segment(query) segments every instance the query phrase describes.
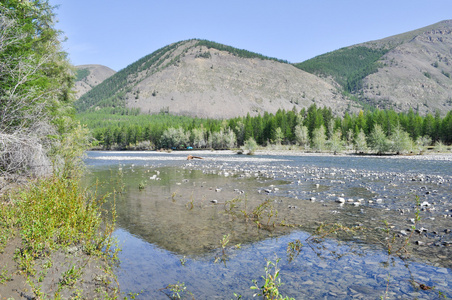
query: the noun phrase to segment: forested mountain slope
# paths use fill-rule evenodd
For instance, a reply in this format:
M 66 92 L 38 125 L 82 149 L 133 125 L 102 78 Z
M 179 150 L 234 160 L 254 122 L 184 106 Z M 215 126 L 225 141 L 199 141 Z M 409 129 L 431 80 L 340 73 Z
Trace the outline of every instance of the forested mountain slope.
M 304 70 L 323 78 L 327 78 L 340 85 L 345 91 L 354 95 L 355 99 L 372 107 L 385 108 L 391 108 L 397 111 L 407 111 L 410 107 L 422 114 L 429 112 L 433 113 L 438 110 L 444 114 L 452 108 L 452 20 L 447 20 L 423 28 L 375 41 L 368 42 L 344 48 L 325 54 L 295 65 Z
M 319 106 L 331 107 L 335 112 L 343 112 L 348 109 L 353 110 L 353 102 L 343 97 L 337 88 L 316 76 L 301 70 L 286 62 L 209 41 L 195 39 L 178 42 L 162 48 L 130 65 L 109 78 L 81 97 L 77 103 L 79 111 L 93 110 L 99 107 L 117 107 L 140 108 L 143 113 L 157 113 L 161 112 L 211 118 L 227 118 L 267 112 L 275 113 L 279 109 L 291 110 L 294 106 L 299 110 L 315 103 Z
M 82 65 L 76 66 L 77 73 L 76 75 L 75 90 L 77 99 L 90 90 L 102 82 L 107 78 L 111 76 L 117 72 L 105 66 L 99 65 L 90 64 L 92 65 Z

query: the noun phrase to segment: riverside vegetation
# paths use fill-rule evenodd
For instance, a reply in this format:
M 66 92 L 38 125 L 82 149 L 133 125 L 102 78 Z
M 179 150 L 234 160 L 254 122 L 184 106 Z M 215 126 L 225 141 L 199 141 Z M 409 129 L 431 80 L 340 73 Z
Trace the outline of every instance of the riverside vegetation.
M 198 149 L 231 149 L 256 143 L 256 146 L 280 145 L 307 151 L 329 151 L 334 152 L 349 151 L 379 153 L 420 153 L 430 146 L 434 146 L 439 151 L 445 151 L 452 142 L 452 111 L 442 118 L 439 114 L 422 116 L 412 110 L 406 113 L 397 113 L 393 110 L 383 110 L 361 111 L 357 114 L 346 114 L 342 117 L 334 116 L 330 108 L 319 108 L 314 104 L 307 109 L 286 111 L 281 109 L 275 114 L 267 113 L 253 117 L 249 115 L 226 120 L 206 119 L 170 115 L 165 113 L 154 115 L 140 114 L 139 109 L 105 108 L 98 111 L 78 114 L 78 119 L 90 129 L 100 148 L 105 149 L 139 150 L 168 149 L 183 149 L 189 146 Z
M 74 80 L 72 68 L 68 62 L 66 53 L 61 50 L 60 32 L 55 29 L 53 9 L 47 1 L 27 1 L 7 0 L 0 3 L 0 207 L 0 298 L 16 298 L 43 299 L 116 297 L 119 291 L 115 285 L 115 277 L 112 271 L 116 257 L 115 243 L 111 234 L 115 225 L 114 210 L 107 217 L 102 209 L 103 197 L 82 188 L 79 183 L 83 170 L 82 155 L 90 143 L 87 129 L 79 125 L 74 116 L 72 88 Z

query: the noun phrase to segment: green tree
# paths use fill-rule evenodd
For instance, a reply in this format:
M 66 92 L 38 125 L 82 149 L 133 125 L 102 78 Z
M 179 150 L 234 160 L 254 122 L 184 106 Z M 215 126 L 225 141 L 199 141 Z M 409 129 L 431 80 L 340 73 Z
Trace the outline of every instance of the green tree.
M 344 147 L 344 143 L 341 138 L 342 133 L 341 132 L 339 129 L 333 132 L 327 142 L 330 150 L 331 151 L 335 152 L 334 153 L 342 151 Z
M 326 139 L 326 131 L 324 126 L 322 124 L 321 126 L 313 130 L 313 137 L 311 141 L 312 147 L 315 150 L 322 151 L 325 149 Z
M 277 145 L 281 145 L 282 140 L 284 139 L 284 135 L 282 130 L 281 127 L 277 127 L 275 130 L 274 137 L 275 140 L 274 140 Z
M 390 149 L 388 140 L 382 128 L 379 124 L 375 124 L 375 125 L 369 137 L 371 149 L 377 152 L 377 154 L 382 154 L 389 151 Z
M 391 135 L 390 136 L 391 147 L 390 148 L 391 150 L 397 153 L 402 153 L 411 151 L 413 148 L 413 143 L 408 133 L 402 129 L 400 125 L 394 128 Z
M 196 148 L 204 148 L 206 145 L 205 133 L 205 129 L 202 127 L 200 128 L 193 128 L 191 134 L 193 146 Z
M 54 161 L 53 167 L 60 168 L 54 163 L 65 161 L 60 156 L 64 137 L 58 134 L 65 133 L 67 138 L 73 130 L 78 130 L 72 116 L 72 91 L 73 77 L 70 64 L 61 48 L 58 31 L 54 27 L 54 17 L 53 8 L 45 1 L 27 1 L 8 0 L 0 2 L 0 142 L 2 146 L 0 150 L 0 175 L 7 177 L 12 174 L 20 173 L 24 175 L 33 174 L 37 175 L 50 172 Z
M 428 113 L 424 118 L 422 124 L 422 135 L 424 136 L 428 136 L 433 137 L 435 134 L 435 120 L 432 114 Z
M 308 144 L 309 146 L 309 141 L 308 128 L 305 126 L 298 124 L 295 128 L 295 136 L 297 144 L 298 144 L 303 147 L 306 147 Z
M 361 128 L 355 139 L 355 150 L 358 152 L 366 152 L 368 148 L 366 138 L 366 136 L 363 129 Z

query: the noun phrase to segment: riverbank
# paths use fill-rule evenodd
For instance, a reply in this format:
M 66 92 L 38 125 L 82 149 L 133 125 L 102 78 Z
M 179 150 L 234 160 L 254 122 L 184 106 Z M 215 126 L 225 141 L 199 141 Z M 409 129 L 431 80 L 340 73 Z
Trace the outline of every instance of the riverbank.
M 262 148 L 254 151 L 254 155 L 248 155 L 246 151 L 245 152 L 237 150 L 211 150 L 207 149 L 203 150 L 171 150 L 167 151 L 157 150 L 159 151 L 151 150 L 109 150 L 93 149 L 92 151 L 100 152 L 117 153 L 163 153 L 181 154 L 201 156 L 204 154 L 231 155 L 245 155 L 250 157 L 250 159 L 255 155 L 282 156 L 351 156 L 397 158 L 415 159 L 424 160 L 439 160 L 452 161 L 452 152 L 444 152 L 426 151 L 419 154 L 393 154 L 379 155 L 372 153 L 359 154 L 354 151 L 346 151 L 334 153 L 332 152 L 315 152 L 296 149 L 279 149 L 270 147 L 270 149 Z
M 0 204 L 0 299 L 66 298 L 79 297 L 88 299 L 112 297 L 119 293 L 113 269 L 116 253 L 112 248 L 115 242 L 111 235 L 114 227 L 114 221 L 103 217 L 102 205 L 103 197 L 88 194 L 79 185 L 79 179 L 65 179 L 55 176 L 27 183 L 28 185 L 15 189 L 3 197 Z

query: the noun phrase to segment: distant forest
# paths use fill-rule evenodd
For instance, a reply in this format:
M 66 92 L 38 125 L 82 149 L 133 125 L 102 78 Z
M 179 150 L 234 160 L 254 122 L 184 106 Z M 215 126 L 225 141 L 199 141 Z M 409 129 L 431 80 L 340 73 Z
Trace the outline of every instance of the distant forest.
M 392 110 L 361 111 L 357 114 L 346 114 L 342 117 L 334 117 L 330 108 L 319 108 L 314 104 L 307 109 L 286 111 L 281 109 L 275 114 L 267 113 L 252 117 L 248 113 L 247 117 L 238 117 L 226 120 L 206 119 L 170 115 L 164 113 L 152 115 L 140 114 L 139 109 L 113 108 L 106 108 L 93 112 L 79 114 L 78 118 L 91 129 L 92 135 L 103 149 L 183 149 L 187 147 L 198 148 L 228 149 L 241 147 L 251 140 L 261 146 L 276 145 L 297 145 L 304 149 L 318 151 L 331 151 L 354 150 L 361 152 L 372 151 L 379 153 L 421 151 L 424 147 L 434 145 L 440 146 L 452 144 L 452 111 L 443 118 L 439 114 L 422 116 L 412 110 L 406 113 L 398 113 Z
M 375 49 L 362 46 L 344 48 L 328 53 L 324 54 L 295 65 L 297 67 L 307 72 L 323 77 L 332 76 L 336 82 L 340 84 L 346 92 L 350 92 L 351 93 L 359 91 L 362 87 L 362 80 L 367 76 L 377 71 L 380 64 L 378 61 L 381 57 L 389 51 L 389 49 Z

